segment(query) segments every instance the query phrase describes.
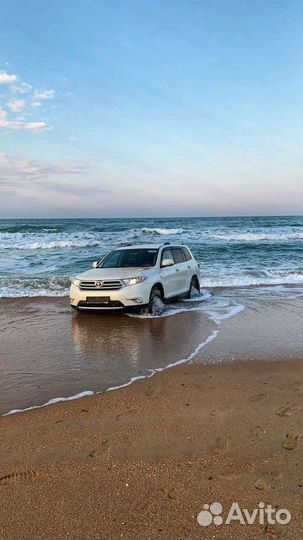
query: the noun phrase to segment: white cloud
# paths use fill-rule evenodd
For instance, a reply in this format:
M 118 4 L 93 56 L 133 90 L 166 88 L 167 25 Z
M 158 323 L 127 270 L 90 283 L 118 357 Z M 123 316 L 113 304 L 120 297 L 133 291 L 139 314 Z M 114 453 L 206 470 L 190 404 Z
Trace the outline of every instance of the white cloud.
M 51 129 L 45 122 L 27 122 L 19 120 L 20 121 L 14 120 L 10 120 L 7 115 L 7 112 L 0 107 L 0 127 L 13 130 L 21 130 L 28 131 L 33 133 L 37 133 Z
M 30 93 L 33 89 L 32 85 L 29 84 L 24 82 L 21 82 L 21 83 L 12 87 L 12 91 L 15 95 L 17 93 L 22 94 L 26 94 Z
M 50 176 L 54 177 L 62 175 L 76 175 L 86 173 L 91 164 L 91 160 L 86 160 L 46 161 L 34 160 L 21 156 L 17 156 L 0 153 L 0 184 L 4 184 L 8 181 L 32 180 L 37 179 L 42 180 L 50 177 Z
M 55 90 L 36 90 L 29 84 L 23 81 L 16 75 L 1 71 L 0 74 L 0 85 L 6 85 L 6 91 L 0 97 L 0 129 L 13 130 L 21 130 L 33 133 L 37 133 L 52 129 L 46 122 L 38 120 L 37 122 L 34 116 L 33 121 L 29 121 L 22 116 L 16 117 L 16 113 L 22 113 L 27 116 L 34 114 L 34 110 L 42 106 L 42 100 L 52 100 L 55 96 Z
M 26 108 L 26 104 L 25 100 L 10 100 L 7 105 L 12 112 L 21 112 Z
M 3 85 L 5 84 L 8 85 L 15 83 L 17 80 L 17 76 L 13 74 L 9 74 L 6 72 L 2 71 L 1 73 L 0 71 L 0 84 Z
M 1 201 L 6 197 L 15 197 L 15 201 L 27 200 L 29 195 L 32 199 L 41 200 L 45 205 L 45 200 L 49 201 L 51 200 L 60 201 L 65 194 L 69 195 L 69 201 L 95 200 L 98 195 L 104 197 L 112 194 L 107 187 L 100 183 L 92 185 L 87 184 L 87 177 L 93 163 L 91 159 L 76 160 L 44 161 L 29 159 L 23 156 L 17 156 L 0 153 L 0 185 Z M 82 179 L 80 185 L 75 180 L 80 177 Z
M 35 97 L 39 100 L 46 100 L 53 99 L 55 96 L 55 90 L 51 89 L 53 90 L 36 91 L 35 93 Z

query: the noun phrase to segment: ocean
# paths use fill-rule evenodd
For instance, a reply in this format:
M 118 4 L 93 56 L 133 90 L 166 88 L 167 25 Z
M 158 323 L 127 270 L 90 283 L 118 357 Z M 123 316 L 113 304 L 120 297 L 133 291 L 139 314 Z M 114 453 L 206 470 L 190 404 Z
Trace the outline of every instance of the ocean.
M 214 218 L 161 218 L 107 219 L 32 219 L 0 220 L 0 297 L 49 296 L 63 296 L 68 294 L 69 280 L 71 276 L 90 268 L 93 261 L 99 259 L 114 247 L 130 243 L 161 242 L 184 243 L 189 245 L 198 261 L 202 263 L 202 288 L 283 285 L 303 285 L 303 217 L 299 216 L 285 217 L 236 217 Z

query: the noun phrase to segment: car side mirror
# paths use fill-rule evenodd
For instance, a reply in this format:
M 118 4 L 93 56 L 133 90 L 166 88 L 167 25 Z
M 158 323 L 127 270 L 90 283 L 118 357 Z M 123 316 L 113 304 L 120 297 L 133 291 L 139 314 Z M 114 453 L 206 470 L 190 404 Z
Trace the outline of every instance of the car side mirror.
M 99 261 L 94 261 L 92 264 L 92 268 L 97 268 L 98 266 Z
M 164 258 L 161 264 L 162 269 L 164 267 L 169 267 L 174 265 L 174 261 L 173 260 L 169 258 Z

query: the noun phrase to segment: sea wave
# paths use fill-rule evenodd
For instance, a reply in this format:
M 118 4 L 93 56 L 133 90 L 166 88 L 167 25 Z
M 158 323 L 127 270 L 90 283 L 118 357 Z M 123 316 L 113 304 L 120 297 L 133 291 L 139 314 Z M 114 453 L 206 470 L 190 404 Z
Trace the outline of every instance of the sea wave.
M 53 276 L 45 278 L 17 278 L 13 277 L 9 278 L 0 278 L 0 298 L 29 297 L 42 296 L 40 297 L 49 296 L 66 296 L 68 293 L 70 282 L 68 277 L 60 277 Z
M 36 225 L 32 224 L 30 225 L 25 224 L 21 225 L 17 225 L 13 226 L 2 227 L 0 233 L 14 234 L 19 233 L 55 233 L 62 232 L 63 228 L 58 226 L 58 227 L 43 225 Z
M 182 234 L 185 230 L 181 228 L 159 228 L 145 227 L 140 230 L 144 233 L 146 233 L 154 235 L 173 235 Z
M 284 274 L 267 276 L 261 275 L 252 275 L 242 274 L 217 276 L 219 275 L 202 277 L 201 283 L 204 288 L 229 287 L 237 287 L 271 285 L 296 284 L 303 283 L 303 273 L 286 273 Z
M 83 240 L 79 241 L 67 240 L 54 240 L 56 241 L 44 242 L 35 242 L 21 243 L 0 244 L 0 249 L 6 249 L 29 250 L 60 249 L 79 248 L 83 248 L 100 246 L 102 244 L 96 240 Z
M 301 231 L 299 232 L 287 232 L 283 233 L 279 232 L 275 233 L 260 232 L 256 233 L 251 232 L 241 233 L 234 233 L 226 234 L 220 233 L 215 235 L 211 235 L 211 238 L 215 240 L 226 241 L 252 242 L 272 241 L 281 242 L 291 240 L 303 240 L 303 232 Z

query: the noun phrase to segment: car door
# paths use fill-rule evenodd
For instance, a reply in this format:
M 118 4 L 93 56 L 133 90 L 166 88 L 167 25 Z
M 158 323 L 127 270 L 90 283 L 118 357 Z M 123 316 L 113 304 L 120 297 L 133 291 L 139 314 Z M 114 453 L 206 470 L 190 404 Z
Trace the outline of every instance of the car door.
M 182 251 L 185 259 L 185 263 L 187 270 L 187 277 L 186 290 L 190 290 L 189 289 L 192 278 L 195 274 L 198 278 L 200 284 L 200 269 L 199 269 L 197 261 L 194 259 L 189 251 L 186 247 L 182 247 Z
M 178 295 L 178 271 L 176 271 L 176 266 L 174 263 L 174 259 L 172 253 L 171 248 L 164 248 L 161 255 L 160 268 L 161 266 L 161 273 L 160 273 L 164 288 L 165 297 L 172 297 Z M 171 266 L 162 267 L 162 264 L 165 259 L 171 259 L 173 263 Z
M 188 282 L 188 266 L 185 259 L 182 248 L 175 247 L 171 249 L 173 257 L 175 263 L 177 275 L 177 279 L 178 293 L 179 294 L 183 293 L 189 289 Z

